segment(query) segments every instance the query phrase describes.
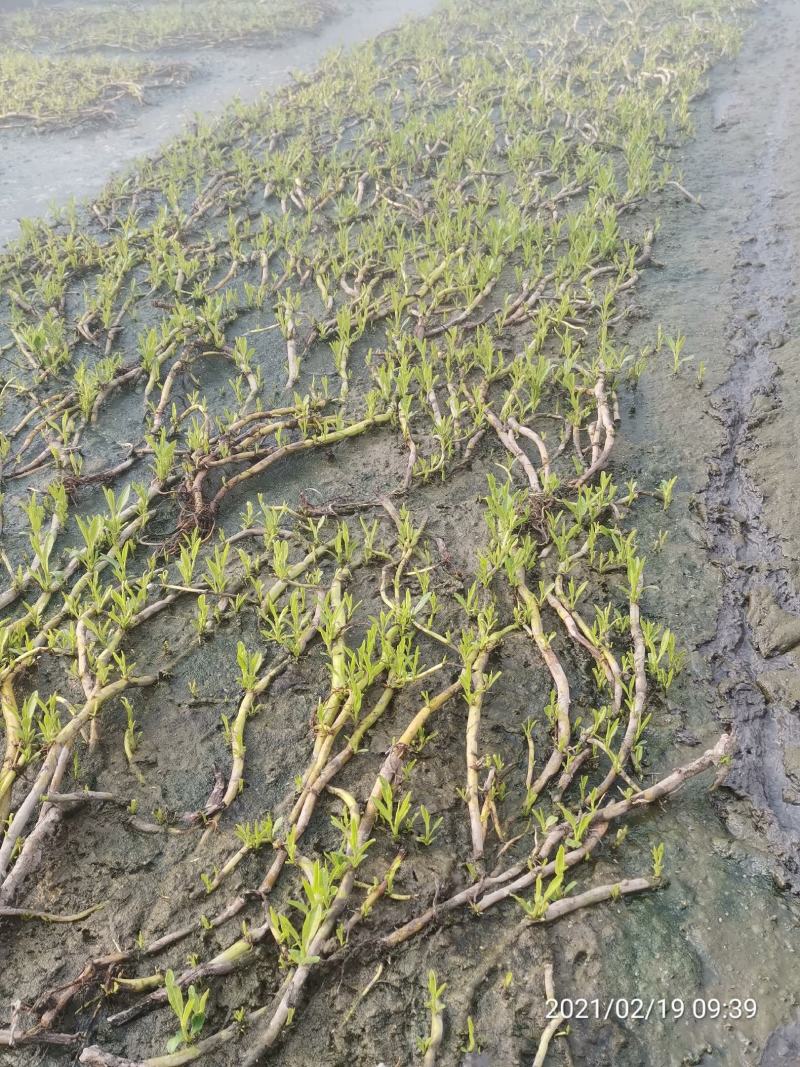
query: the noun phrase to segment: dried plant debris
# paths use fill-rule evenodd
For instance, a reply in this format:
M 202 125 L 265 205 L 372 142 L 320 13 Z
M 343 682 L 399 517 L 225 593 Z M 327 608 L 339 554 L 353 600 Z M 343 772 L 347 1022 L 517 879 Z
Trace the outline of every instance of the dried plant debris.
M 648 351 L 630 351 L 617 336 L 639 276 L 651 261 L 658 204 L 673 174 L 667 147 L 691 132 L 691 106 L 712 60 L 738 46 L 735 5 L 709 0 L 465 2 L 327 61 L 274 98 L 232 110 L 111 183 L 86 213 L 71 208 L 53 224 L 30 221 L 1 261 L 4 570 L 0 672 L 5 750 L 0 778 L 0 912 L 12 956 L 38 944 L 42 961 L 2 1042 L 65 1048 L 83 1064 L 261 1063 L 317 1028 L 340 1044 L 327 1062 L 378 1062 L 381 1034 L 359 1020 L 391 958 L 429 1019 L 394 1056 L 428 1062 L 465 1039 L 442 1025 L 451 991 L 414 949 L 423 934 L 482 918 L 515 939 L 574 911 L 659 888 L 665 861 L 653 812 L 645 854 L 624 841 L 630 815 L 667 798 L 692 776 L 723 774 L 734 740 L 726 734 L 682 768 L 650 765 L 647 740 L 683 658 L 676 635 L 646 613 L 656 601 L 634 525 L 640 508 L 669 509 L 674 482 L 640 486 L 615 474 L 614 443 L 626 432 L 618 401 L 657 350 L 680 366 L 682 342 L 656 334 Z M 592 872 L 613 839 L 621 876 L 609 882 Z M 350 1012 L 336 993 L 343 965 L 360 979 Z M 38 938 L 61 939 L 56 976 Z M 544 1055 L 554 1031 L 529 1036 Z

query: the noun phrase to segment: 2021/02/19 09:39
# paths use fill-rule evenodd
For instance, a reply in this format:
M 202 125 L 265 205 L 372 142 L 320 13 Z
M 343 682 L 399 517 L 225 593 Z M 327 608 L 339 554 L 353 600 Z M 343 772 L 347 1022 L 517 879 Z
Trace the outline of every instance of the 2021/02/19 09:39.
M 754 1018 L 758 1009 L 757 1002 L 752 998 L 733 997 L 724 1001 L 717 998 L 694 998 L 690 1000 L 681 998 L 630 998 L 620 997 L 607 1000 L 599 998 L 564 998 L 547 1001 L 547 1019 L 554 1019 L 560 1016 L 563 1020 L 578 1019 L 647 1021 L 653 1019 L 680 1021 L 685 1020 L 721 1019 L 734 1021 Z

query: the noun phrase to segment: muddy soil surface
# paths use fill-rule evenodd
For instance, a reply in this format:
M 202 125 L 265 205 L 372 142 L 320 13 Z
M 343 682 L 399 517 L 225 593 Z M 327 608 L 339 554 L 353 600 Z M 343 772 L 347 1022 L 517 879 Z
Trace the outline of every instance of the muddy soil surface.
M 671 884 L 660 893 L 580 915 L 503 945 L 504 924 L 493 917 L 445 926 L 387 964 L 362 1005 L 356 998 L 376 974 L 376 964 L 352 960 L 339 976 L 337 1010 L 357 1009 L 364 1044 L 355 1050 L 312 1002 L 299 1035 L 280 1051 L 281 1064 L 411 1064 L 414 1036 L 425 1032 L 425 1010 L 417 976 L 433 965 L 448 984 L 448 1027 L 459 1029 L 470 1013 L 486 1055 L 453 1056 L 447 1063 L 502 1065 L 530 1061 L 535 1051 L 533 1019 L 542 1019 L 541 963 L 553 956 L 557 995 L 607 1003 L 611 998 L 682 999 L 688 1007 L 680 1021 L 571 1021 L 569 1040 L 555 1042 L 548 1062 L 605 1067 L 661 1067 L 700 1063 L 717 1067 L 786 1067 L 800 1063 L 800 970 L 797 966 L 800 802 L 800 528 L 797 523 L 800 482 L 795 443 L 800 385 L 800 325 L 795 300 L 800 212 L 798 165 L 800 8 L 790 0 L 772 0 L 755 14 L 739 59 L 715 70 L 709 92 L 695 104 L 697 138 L 676 154 L 684 185 L 704 206 L 687 205 L 676 188 L 673 205 L 663 212 L 656 255 L 662 264 L 642 277 L 628 339 L 633 348 L 653 337 L 656 323 L 687 336 L 685 353 L 693 358 L 676 376 L 664 361 L 624 399 L 625 432 L 615 459 L 618 473 L 648 486 L 677 473 L 680 481 L 668 521 L 654 504 L 639 521 L 653 589 L 646 608 L 679 633 L 692 652 L 689 668 L 671 692 L 667 718 L 656 728 L 658 765 L 685 762 L 729 721 L 741 745 L 726 786 L 711 796 L 693 784 L 659 816 L 643 815 L 628 836 L 646 851 L 656 831 L 666 845 Z M 310 65 L 324 49 L 377 33 L 402 15 L 434 6 L 377 1 L 271 58 L 247 52 L 240 67 L 220 70 L 126 126 L 98 133 L 4 140 L 2 224 L 10 235 L 14 217 L 40 211 L 48 199 L 90 195 L 123 162 L 156 147 L 198 109 L 211 110 L 228 94 L 279 84 L 291 66 Z M 42 968 L 29 962 L 50 953 L 50 986 L 73 973 L 76 961 L 113 943 L 119 928 L 156 932 L 167 925 L 180 845 L 131 835 L 112 841 L 115 819 L 98 814 L 91 826 L 67 824 L 60 854 L 82 862 L 53 864 L 40 886 L 40 901 L 72 879 L 75 898 L 93 897 L 93 880 L 117 886 L 110 906 L 79 931 L 66 927 L 56 941 L 35 930 L 5 958 L 20 998 L 36 996 Z M 174 810 L 201 806 L 209 784 L 209 745 L 223 757 L 218 706 L 237 697 L 219 681 L 239 634 L 232 634 L 218 664 L 209 659 L 191 690 L 180 674 L 136 707 L 146 738 L 141 758 L 155 800 Z M 254 817 L 284 794 L 314 694 L 296 687 L 290 675 L 251 754 L 273 777 L 241 817 Z M 403 457 L 386 455 L 361 449 L 356 465 L 337 452 L 324 469 L 303 460 L 274 489 L 290 498 L 313 486 L 320 496 L 376 493 L 402 475 Z M 430 512 L 429 532 L 448 544 L 456 568 L 470 559 L 482 483 L 467 472 L 449 486 L 450 500 L 417 498 Z M 755 998 L 759 1010 L 754 1020 L 697 1019 L 692 1000 Z M 538 697 L 516 671 L 522 651 L 508 656 L 495 706 L 522 706 Z M 440 793 L 443 813 L 460 769 L 421 761 L 427 790 Z M 0 1055 L 0 1064 L 62 1064 L 64 1056 L 42 1052 Z M 514 754 L 502 718 L 487 718 L 485 729 L 497 752 Z M 445 882 L 450 871 L 434 869 L 415 859 L 412 878 Z M 98 789 L 126 772 L 121 752 L 99 774 Z M 617 878 L 627 865 L 608 849 L 597 874 Z M 248 993 L 236 979 L 217 1011 L 236 1007 Z M 171 744 L 176 756 L 162 785 L 157 759 Z M 161 1030 L 161 1021 L 151 1015 L 137 1031 L 144 1039 Z M 164 706 L 181 709 L 182 726 L 160 714 Z M 392 739 L 389 729 L 374 740 L 376 756 Z M 103 854 L 91 877 L 74 871 L 96 860 Z M 659 530 L 670 525 L 670 537 L 657 549 Z M 172 621 L 175 639 L 188 620 Z M 53 151 L 65 162 L 53 174 Z
M 146 105 L 121 107 L 117 123 L 81 130 L 0 132 L 0 244 L 17 236 L 19 218 L 40 216 L 74 198 L 79 200 L 99 193 L 111 176 L 132 165 L 136 159 L 157 153 L 161 146 L 190 125 L 200 115 L 205 121 L 219 114 L 235 96 L 248 103 L 263 91 L 272 91 L 289 81 L 293 71 L 309 71 L 331 49 L 351 47 L 399 24 L 404 18 L 426 15 L 436 6 L 435 0 L 351 0 L 340 5 L 340 14 L 326 20 L 315 35 L 301 34 L 273 49 L 254 47 L 224 47 L 142 54 L 159 62 L 187 64 L 197 72 L 186 85 L 150 93 Z

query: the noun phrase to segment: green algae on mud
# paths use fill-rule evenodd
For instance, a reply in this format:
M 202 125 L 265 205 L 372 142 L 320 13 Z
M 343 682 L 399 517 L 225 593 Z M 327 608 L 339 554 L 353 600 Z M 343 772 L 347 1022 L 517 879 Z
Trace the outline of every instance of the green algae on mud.
M 81 1062 L 113 1063 L 97 1045 L 158 1061 L 172 1032 L 159 979 L 166 966 L 211 989 L 206 1028 L 192 1050 L 219 1062 L 248 1062 L 281 1041 L 281 1061 L 412 1061 L 431 1024 L 424 1018 L 427 970 L 445 982 L 446 1058 L 456 1059 L 481 1008 L 474 973 L 492 940 L 508 946 L 508 979 L 491 995 L 495 1021 L 482 1043 L 509 1061 L 535 1053 L 544 1024 L 544 931 L 523 918 L 507 889 L 522 897 L 540 925 L 567 910 L 591 884 L 620 897 L 628 877 L 645 874 L 668 815 L 636 814 L 628 842 L 603 842 L 608 816 L 626 817 L 642 781 L 665 777 L 672 764 L 646 748 L 649 715 L 664 716 L 677 655 L 669 628 L 639 618 L 644 547 L 630 523 L 669 523 L 671 514 L 646 470 L 635 487 L 605 470 L 629 420 L 615 405 L 643 364 L 618 341 L 631 290 L 651 258 L 653 216 L 674 176 L 655 151 L 689 130 L 689 107 L 711 59 L 737 39 L 716 4 L 618 7 L 613 20 L 581 4 L 453 8 L 324 67 L 263 106 L 238 109 L 113 185 L 95 203 L 95 228 L 75 214 L 51 229 L 31 223 L 6 259 L 5 505 L 10 573 L 2 672 L 6 719 L 22 726 L 12 763 L 14 819 L 3 842 L 4 894 L 44 911 L 111 892 L 114 906 L 62 931 L 47 967 L 20 965 L 53 952 L 53 932 L 17 922 L 11 940 L 24 1000 L 47 1031 L 80 1029 L 93 998 L 104 992 L 98 1040 Z M 658 899 L 602 905 L 607 922 L 629 930 Z M 724 744 L 692 767 L 692 773 L 728 760 Z M 427 844 L 421 805 L 443 824 Z M 407 797 L 414 824 L 394 815 Z M 268 840 L 249 846 L 258 819 Z

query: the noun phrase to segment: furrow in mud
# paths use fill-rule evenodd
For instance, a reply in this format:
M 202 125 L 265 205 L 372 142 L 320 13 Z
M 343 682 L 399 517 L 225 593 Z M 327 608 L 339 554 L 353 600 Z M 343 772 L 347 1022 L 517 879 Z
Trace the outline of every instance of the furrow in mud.
M 727 345 L 732 360 L 728 377 L 712 394 L 712 411 L 725 429 L 724 443 L 711 463 L 704 498 L 711 559 L 720 567 L 723 577 L 716 635 L 703 647 L 740 746 L 727 782 L 728 787 L 750 800 L 756 810 L 756 820 L 777 860 L 779 880 L 800 889 L 800 870 L 795 849 L 800 839 L 800 793 L 792 779 L 791 753 L 800 745 L 800 725 L 781 686 L 769 682 L 797 669 L 790 652 L 800 643 L 800 600 L 779 537 L 772 531 L 763 495 L 746 462 L 758 448 L 758 427 L 780 401 L 780 369 L 772 354 L 786 342 L 790 326 L 786 313 L 793 287 L 791 277 L 793 249 L 775 206 L 780 201 L 779 169 L 790 94 L 785 87 L 776 101 L 769 130 L 765 131 L 765 152 L 754 177 L 751 212 L 738 231 L 739 253 L 731 289 L 732 313 Z

